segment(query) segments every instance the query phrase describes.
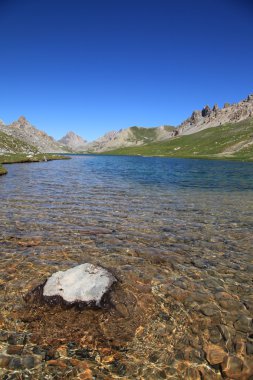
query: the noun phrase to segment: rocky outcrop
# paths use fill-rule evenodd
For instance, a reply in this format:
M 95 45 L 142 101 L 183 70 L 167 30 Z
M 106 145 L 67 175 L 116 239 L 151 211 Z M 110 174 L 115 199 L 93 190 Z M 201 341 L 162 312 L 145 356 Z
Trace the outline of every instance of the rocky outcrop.
M 2 131 L 5 127 L 3 123 L 2 126 L 0 124 L 0 154 L 11 154 L 20 153 L 29 155 L 33 155 L 37 153 L 38 153 L 38 149 L 34 146 L 18 139 L 14 137 L 11 135 L 7 134 Z
M 244 120 L 253 115 L 253 94 L 246 97 L 248 98 L 236 104 L 225 103 L 222 109 L 216 104 L 211 108 L 207 105 L 200 111 L 194 111 L 191 116 L 178 126 L 178 134 L 181 135 L 193 134 L 207 128 L 216 127 L 226 123 L 233 123 L 238 122 Z
M 66 147 L 62 147 L 53 137 L 49 136 L 44 132 L 39 130 L 30 124 L 30 123 L 24 116 L 20 116 L 18 120 L 9 125 L 0 124 L 0 130 L 6 134 L 22 141 L 27 144 L 29 144 L 37 148 L 39 152 L 46 153 L 59 153 L 68 151 Z
M 213 107 L 212 111 L 214 112 L 218 112 L 219 108 L 218 104 L 215 104 Z
M 136 126 L 115 131 L 110 131 L 103 136 L 89 143 L 81 137 L 71 131 L 58 141 L 48 135 L 44 132 L 37 129 L 28 122 L 26 118 L 22 116 L 16 121 L 9 125 L 5 125 L 0 119 L 0 130 L 6 134 L 33 146 L 39 151 L 44 153 L 55 153 L 74 152 L 95 153 L 104 152 L 120 148 L 134 147 L 143 145 L 154 142 L 168 140 L 177 136 L 184 135 L 193 134 L 207 128 L 216 127 L 228 123 L 236 123 L 253 116 L 253 93 L 244 100 L 238 103 L 231 104 L 226 102 L 222 108 L 219 108 L 218 104 L 214 104 L 212 108 L 207 104 L 202 110 L 195 110 L 190 117 L 183 122 L 176 128 L 165 125 L 158 127 L 150 128 L 138 127 Z M 4 147 L 2 152 L 6 152 Z
M 209 116 L 211 113 L 212 112 L 209 106 L 207 104 L 202 110 L 201 114 L 203 118 L 204 117 Z
M 197 122 L 201 117 L 202 116 L 201 111 L 195 110 L 197 111 L 193 111 L 193 112 L 190 119 L 191 119 L 192 122 Z
M 66 135 L 59 140 L 57 141 L 61 144 L 68 147 L 70 149 L 74 151 L 81 151 L 86 148 L 87 141 L 73 132 L 71 131 L 69 131 Z

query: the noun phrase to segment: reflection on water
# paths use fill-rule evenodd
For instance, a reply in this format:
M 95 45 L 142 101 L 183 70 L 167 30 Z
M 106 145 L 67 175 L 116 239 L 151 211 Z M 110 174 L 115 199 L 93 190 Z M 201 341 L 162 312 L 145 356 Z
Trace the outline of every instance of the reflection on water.
M 36 343 L 58 345 L 51 339 L 67 339 L 66 345 L 72 340 L 94 352 L 86 361 L 94 378 L 157 379 L 161 378 L 182 379 L 206 379 L 217 378 L 248 379 L 253 369 L 250 364 L 253 349 L 252 332 L 253 295 L 252 290 L 253 256 L 252 248 L 253 206 L 253 165 L 248 163 L 135 157 L 74 156 L 71 160 L 8 166 L 8 175 L 0 178 L 0 193 L 1 203 L 0 218 L 1 268 L 0 279 L 5 285 L 5 299 L 0 298 L 5 307 L 1 317 L 5 328 L 26 330 L 34 334 Z M 112 297 L 115 307 L 110 311 L 78 311 L 28 307 L 20 301 L 22 293 L 39 283 L 55 270 L 67 268 L 86 261 L 100 264 L 114 271 L 120 281 Z M 35 323 L 28 319 L 39 315 L 43 315 L 43 322 Z M 19 306 L 13 315 L 13 301 Z M 6 286 L 11 297 L 6 302 Z M 64 360 L 69 360 L 70 353 L 65 353 Z M 240 369 L 234 370 L 236 359 Z M 7 318 L 15 322 L 7 324 Z M 111 350 L 105 356 L 104 350 Z

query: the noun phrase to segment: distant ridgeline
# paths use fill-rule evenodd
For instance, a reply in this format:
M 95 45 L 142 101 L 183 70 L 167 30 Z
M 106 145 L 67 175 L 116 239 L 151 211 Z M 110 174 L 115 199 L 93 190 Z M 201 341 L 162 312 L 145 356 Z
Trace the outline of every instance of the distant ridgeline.
M 134 126 L 116 131 L 111 131 L 94 141 L 89 142 L 72 132 L 68 132 L 64 137 L 57 141 L 52 137 L 34 127 L 22 116 L 10 125 L 6 125 L 0 120 L 0 154 L 15 153 L 78 153 L 138 154 L 183 157 L 191 157 L 210 156 L 251 159 L 252 155 L 252 137 L 253 95 L 249 95 L 246 100 L 233 104 L 226 103 L 222 109 L 216 104 L 211 108 L 207 105 L 201 110 L 194 111 L 190 117 L 176 127 L 165 125 L 151 128 Z

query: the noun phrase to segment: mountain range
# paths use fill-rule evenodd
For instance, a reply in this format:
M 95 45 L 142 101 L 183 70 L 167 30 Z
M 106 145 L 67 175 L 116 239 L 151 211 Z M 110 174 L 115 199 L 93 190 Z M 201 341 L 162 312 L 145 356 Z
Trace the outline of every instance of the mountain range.
M 73 153 L 77 152 L 90 153 L 95 153 L 114 152 L 121 149 L 130 149 L 129 152 L 144 147 L 148 148 L 151 144 L 155 144 L 163 146 L 167 144 L 172 144 L 180 138 L 185 136 L 192 135 L 193 143 L 199 137 L 198 134 L 205 130 L 214 128 L 216 133 L 220 134 L 224 132 L 221 126 L 228 125 L 236 125 L 253 117 L 253 95 L 249 95 L 246 99 L 234 104 L 225 103 L 221 109 L 216 103 L 213 107 L 207 105 L 200 110 L 193 111 L 192 115 L 176 127 L 167 125 L 156 127 L 141 127 L 135 126 L 117 131 L 112 131 L 92 142 L 88 142 L 84 139 L 71 131 L 57 141 L 52 137 L 30 124 L 23 115 L 16 121 L 9 125 L 5 125 L 0 119 L 0 153 L 34 152 L 49 153 Z M 251 137 L 247 133 L 247 138 L 244 142 L 234 141 L 233 151 L 241 150 L 244 145 L 252 145 Z
M 21 148 L 23 152 L 37 151 L 43 153 L 61 153 L 66 152 L 66 147 L 62 147 L 53 137 L 49 136 L 44 132 L 31 125 L 24 116 L 20 116 L 18 120 L 9 125 L 5 125 L 1 120 L 0 125 L 1 138 L 0 143 L 0 153 L 19 153 Z M 15 141 L 19 141 L 19 147 L 17 147 Z M 10 145 L 6 145 L 8 140 Z M 11 143 L 11 139 L 13 139 L 13 143 Z

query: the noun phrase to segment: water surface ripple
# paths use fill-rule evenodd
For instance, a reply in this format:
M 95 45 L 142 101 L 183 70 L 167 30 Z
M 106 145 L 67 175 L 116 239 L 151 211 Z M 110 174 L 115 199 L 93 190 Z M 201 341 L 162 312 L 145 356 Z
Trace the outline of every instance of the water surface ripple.
M 56 340 L 63 339 L 62 335 L 65 328 L 65 338 L 89 348 L 99 360 L 89 357 L 88 364 L 95 379 L 119 378 L 132 379 L 218 379 L 222 378 L 247 379 L 252 375 L 253 331 L 252 323 L 253 305 L 252 281 L 253 267 L 253 165 L 249 163 L 197 160 L 135 157 L 88 156 L 76 155 L 71 160 L 42 163 L 8 165 L 8 175 L 0 178 L 0 223 L 1 269 L 0 276 L 1 306 L 0 322 L 6 328 L 34 333 L 36 344 L 54 345 Z M 50 311 L 46 306 L 28 309 L 21 296 L 34 285 L 40 283 L 55 270 L 63 269 L 87 261 L 110 268 L 119 279 L 119 285 L 112 297 L 115 306 L 112 311 L 83 311 L 54 309 Z M 43 314 L 43 322 L 35 323 L 28 319 L 37 313 Z M 110 350 L 110 355 L 105 355 L 103 350 Z M 64 361 L 69 360 L 69 355 L 65 354 Z M 235 371 L 235 363 L 241 363 Z M 57 328 L 56 315 L 60 323 Z

